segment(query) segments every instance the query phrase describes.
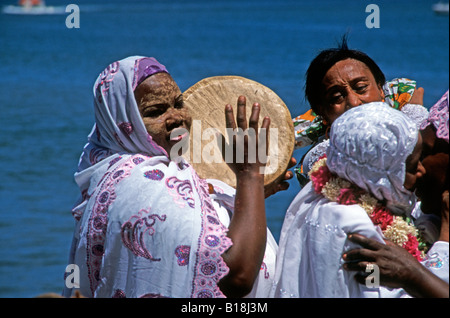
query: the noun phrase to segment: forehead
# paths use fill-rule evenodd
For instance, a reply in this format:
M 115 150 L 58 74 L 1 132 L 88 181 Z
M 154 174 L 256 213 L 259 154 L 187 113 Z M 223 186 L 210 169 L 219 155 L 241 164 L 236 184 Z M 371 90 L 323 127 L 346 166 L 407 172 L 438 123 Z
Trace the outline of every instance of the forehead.
M 374 79 L 373 75 L 367 65 L 360 61 L 353 59 L 346 59 L 337 62 L 328 70 L 324 77 L 323 82 L 325 84 L 334 84 L 338 82 L 345 81 L 350 81 L 357 78 L 363 77 L 371 79 Z
M 169 74 L 164 72 L 160 72 L 162 73 L 157 73 L 146 78 L 135 90 L 135 95 L 137 99 L 144 98 L 146 99 L 159 98 L 166 96 L 170 96 L 174 94 L 179 94 L 180 90 L 178 86 Z

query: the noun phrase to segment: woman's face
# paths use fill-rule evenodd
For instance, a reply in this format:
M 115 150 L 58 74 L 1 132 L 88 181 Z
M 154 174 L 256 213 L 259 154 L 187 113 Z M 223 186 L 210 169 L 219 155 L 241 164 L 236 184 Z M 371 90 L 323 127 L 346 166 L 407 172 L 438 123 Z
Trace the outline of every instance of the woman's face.
M 404 186 L 406 190 L 414 191 L 419 181 L 423 176 L 426 172 L 425 169 L 420 160 L 421 157 L 423 144 L 421 135 L 419 132 L 418 136 L 418 140 L 414 149 L 412 153 L 408 157 L 406 161 L 406 169 Z
M 381 86 L 377 84 L 375 79 L 369 68 L 363 63 L 357 60 L 349 58 L 338 62 L 331 67 L 324 76 L 322 83 L 324 88 L 321 106 L 322 112 L 322 117 L 331 125 L 333 121 L 349 109 L 366 103 L 383 101 L 384 95 Z
M 185 132 L 190 130 L 192 120 L 188 111 L 184 106 L 182 93 L 176 83 L 168 73 L 161 72 L 150 76 L 141 83 L 135 90 L 135 98 L 142 118 L 147 131 L 158 145 L 164 148 L 169 155 L 172 148 L 176 143 L 190 136 Z
M 444 190 L 448 189 L 448 179 L 449 153 L 448 143 L 445 140 L 437 138 L 433 127 L 430 125 L 421 132 L 424 142 L 422 154 L 422 163 L 426 170 L 425 175 L 418 181 L 416 194 L 421 201 L 421 210 L 425 213 L 432 213 L 440 215 L 441 209 L 442 194 Z

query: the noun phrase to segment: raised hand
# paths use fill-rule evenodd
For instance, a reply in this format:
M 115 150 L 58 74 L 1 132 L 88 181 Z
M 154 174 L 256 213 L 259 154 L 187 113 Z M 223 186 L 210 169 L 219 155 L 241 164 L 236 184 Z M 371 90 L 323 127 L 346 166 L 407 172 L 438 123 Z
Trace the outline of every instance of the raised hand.
M 242 130 L 236 134 L 233 134 L 233 140 L 234 154 L 232 162 L 227 162 L 236 174 L 236 192 L 234 210 L 227 235 L 233 241 L 233 246 L 221 255 L 229 268 L 229 272 L 219 283 L 220 289 L 229 297 L 242 297 L 249 293 L 259 272 L 265 252 L 267 228 L 265 211 L 264 182 L 264 175 L 260 170 L 265 164 L 260 161 L 258 157 L 252 157 L 251 151 L 258 153 L 258 121 L 260 110 L 259 104 L 254 104 L 248 125 L 245 112 L 246 102 L 245 97 L 239 96 L 237 104 L 237 114 L 235 122 L 232 107 L 228 104 L 225 109 L 227 128 Z M 262 133 L 267 133 L 271 121 L 267 116 L 263 121 L 261 128 L 265 128 Z M 254 131 L 248 135 L 243 133 L 249 128 Z M 241 154 L 243 160 L 237 160 Z M 254 148 L 249 147 L 254 143 Z
M 261 126 L 261 132 L 258 126 L 259 122 L 260 106 L 257 102 L 252 107 L 252 111 L 248 123 L 246 115 L 246 97 L 240 96 L 237 102 L 237 109 L 236 122 L 232 106 L 228 104 L 225 109 L 225 115 L 227 131 L 232 133 L 232 139 L 230 142 L 233 148 L 233 154 L 232 158 L 224 158 L 235 174 L 246 173 L 260 173 L 265 164 L 265 160 L 261 160 L 259 153 L 259 147 L 264 146 L 267 152 L 268 146 L 268 135 L 270 123 L 270 117 L 265 117 Z M 265 141 L 266 145 L 261 145 L 261 141 Z

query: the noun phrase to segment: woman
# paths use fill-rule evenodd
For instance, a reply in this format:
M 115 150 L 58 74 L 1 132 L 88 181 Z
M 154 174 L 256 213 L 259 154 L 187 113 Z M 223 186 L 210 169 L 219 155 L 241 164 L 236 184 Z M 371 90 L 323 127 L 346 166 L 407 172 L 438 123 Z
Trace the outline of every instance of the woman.
M 311 181 L 299 193 L 289 207 L 282 227 L 278 252 L 274 287 L 272 295 L 276 297 L 305 297 L 309 298 L 322 297 L 396 297 L 407 296 L 404 290 L 391 290 L 384 288 L 372 288 L 357 283 L 354 279 L 354 273 L 343 271 L 341 255 L 353 245 L 347 238 L 348 233 L 359 233 L 381 242 L 384 236 L 390 237 L 399 244 L 406 244 L 409 252 L 418 258 L 421 253 L 417 246 L 416 230 L 404 219 L 404 215 L 414 206 L 415 200 L 413 189 L 417 179 L 421 177 L 424 170 L 419 160 L 422 146 L 422 140 L 415 125 L 403 114 L 383 103 L 379 102 L 356 107 L 347 111 L 334 121 L 330 131 L 330 143 L 325 156 L 317 162 L 310 173 Z
M 75 179 L 83 196 L 73 210 L 76 223 L 69 263 L 78 264 L 80 271 L 80 293 L 88 297 L 241 297 L 247 295 L 264 297 L 270 283 L 268 271 L 272 268 L 276 245 L 266 227 L 264 200 L 263 175 L 259 174 L 260 163 L 231 163 L 237 178 L 236 191 L 216 179 L 210 183 L 201 179 L 187 162 L 180 158 L 175 161 L 170 159 L 173 146 L 187 138 L 192 119 L 184 106 L 181 92 L 165 67 L 153 58 L 133 56 L 111 64 L 100 74 L 94 86 L 95 124 L 81 157 Z M 257 131 L 260 105 L 254 104 L 248 125 L 245 119 L 245 97 L 239 97 L 238 102 L 237 126 L 244 130 L 250 127 Z M 231 106 L 227 104 L 225 112 L 228 127 L 236 127 Z M 268 128 L 271 120 L 265 117 L 261 127 Z M 72 291 L 66 288 L 64 295 L 69 296 Z M 252 291 L 255 280 L 261 271 L 255 287 Z
M 449 94 L 448 90 L 443 96 L 430 110 L 429 119 L 423 123 L 421 132 L 423 140 L 422 163 L 426 170 L 425 174 L 418 182 L 416 192 L 420 200 L 420 212 L 426 213 L 417 215 L 416 223 L 428 241 L 432 246 L 427 255 L 421 263 L 397 247 L 389 243 L 385 245 L 356 234 L 352 235 L 350 239 L 364 247 L 347 252 L 343 256 L 348 263 L 344 267 L 348 270 L 359 271 L 364 270 L 368 264 L 376 264 L 380 270 L 380 276 L 381 284 L 391 287 L 403 287 L 412 295 L 419 297 L 449 297 L 449 242 L 449 146 Z M 365 275 L 357 273 L 356 278 L 360 283 L 364 283 Z M 429 221 L 437 218 L 438 222 Z M 440 224 L 436 229 L 434 223 Z
M 427 118 L 428 113 L 425 107 L 421 106 L 423 102 L 423 88 L 416 88 L 416 82 L 405 78 L 395 79 L 386 83 L 384 74 L 375 62 L 367 55 L 361 51 L 349 49 L 345 38 L 342 43 L 337 49 L 328 49 L 321 52 L 314 58 L 309 67 L 306 76 L 305 95 L 311 106 L 310 111 L 293 119 L 297 148 L 313 145 L 312 149 L 307 153 L 296 170 L 297 176 L 302 186 L 309 181 L 307 175 L 313 164 L 324 152 L 328 144 L 326 133 L 333 121 L 347 110 L 366 103 L 384 101 L 392 107 L 405 113 L 419 124 Z

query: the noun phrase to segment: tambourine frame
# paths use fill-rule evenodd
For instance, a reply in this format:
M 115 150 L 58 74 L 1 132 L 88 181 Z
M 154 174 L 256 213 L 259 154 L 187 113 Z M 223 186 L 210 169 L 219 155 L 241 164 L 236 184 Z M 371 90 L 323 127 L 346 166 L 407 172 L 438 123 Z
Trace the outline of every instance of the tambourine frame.
M 189 149 L 184 156 L 197 172 L 201 178 L 221 180 L 231 186 L 236 188 L 236 176 L 224 160 L 224 150 L 219 148 L 223 143 L 222 136 L 229 143 L 226 130 L 225 115 L 225 105 L 231 104 L 236 115 L 237 100 L 240 95 L 246 96 L 246 109 L 247 121 L 250 116 L 253 103 L 258 102 L 261 106 L 259 121 L 259 127 L 264 117 L 269 116 L 271 120 L 269 132 L 269 142 L 268 159 L 264 181 L 265 186 L 272 184 L 284 176 L 289 164 L 294 148 L 294 131 L 291 114 L 285 104 L 277 94 L 267 87 L 255 81 L 239 76 L 216 76 L 203 79 L 186 90 L 183 94 L 184 104 L 188 109 L 192 117 L 193 122 L 190 132 Z

